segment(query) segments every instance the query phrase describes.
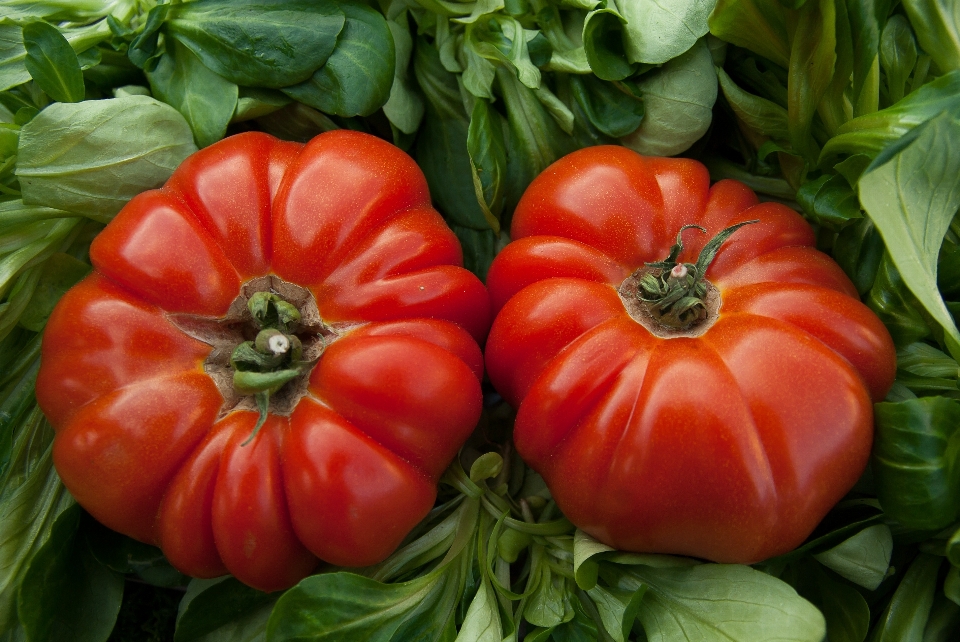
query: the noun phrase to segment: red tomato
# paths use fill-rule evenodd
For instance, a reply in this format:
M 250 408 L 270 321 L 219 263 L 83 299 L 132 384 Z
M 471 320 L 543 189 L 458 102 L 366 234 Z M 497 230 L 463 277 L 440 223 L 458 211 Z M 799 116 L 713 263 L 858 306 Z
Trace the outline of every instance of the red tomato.
M 514 214 L 510 243 L 493 262 L 487 282 L 497 314 L 486 345 L 486 366 L 493 384 L 518 410 L 514 437 L 518 451 L 545 480 L 559 506 L 574 524 L 604 543 L 623 550 L 690 555 L 719 562 L 753 563 L 799 546 L 828 510 L 851 488 L 865 468 L 872 442 L 872 402 L 883 399 L 894 379 L 895 351 L 886 328 L 859 300 L 851 282 L 834 262 L 815 249 L 812 229 L 797 213 L 777 203 L 759 203 L 751 189 L 728 179 L 710 186 L 707 169 L 693 160 L 643 157 L 620 147 L 593 147 L 574 153 L 553 164 L 529 186 Z M 705 275 L 720 295 L 719 313 L 684 336 L 657 336 L 638 320 L 634 274 L 647 263 L 666 259 L 682 225 L 700 224 L 708 233 L 686 230 L 680 262 L 694 263 L 703 245 L 720 230 L 752 218 L 760 221 L 740 228 L 723 245 Z
M 228 573 L 265 592 L 289 587 L 313 570 L 320 559 L 337 565 L 360 566 L 382 561 L 434 505 L 437 480 L 474 427 L 481 411 L 482 341 L 490 322 L 489 297 L 478 279 L 463 268 L 459 242 L 432 207 L 425 178 L 410 158 L 386 142 L 365 134 L 338 130 L 318 137 L 305 146 L 253 132 L 232 137 L 188 157 L 163 188 L 136 196 L 94 242 L 90 250 L 95 272 L 61 299 L 46 328 L 37 391 L 39 403 L 55 428 L 54 459 L 59 475 L 79 503 L 104 524 L 139 540 L 160 546 L 174 566 L 191 576 L 212 577 Z M 315 365 L 290 355 L 298 376 L 273 393 L 263 427 L 254 431 L 260 414 L 254 403 L 233 391 L 229 358 L 236 344 L 260 332 L 243 303 L 257 289 L 277 292 L 300 310 L 320 314 L 294 338 L 321 355 Z

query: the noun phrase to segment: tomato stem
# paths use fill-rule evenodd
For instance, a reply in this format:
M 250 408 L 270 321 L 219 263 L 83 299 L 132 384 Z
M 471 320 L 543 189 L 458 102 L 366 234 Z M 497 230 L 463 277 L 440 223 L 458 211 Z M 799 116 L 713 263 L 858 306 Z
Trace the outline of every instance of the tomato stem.
M 301 361 L 303 351 L 300 339 L 294 334 L 301 319 L 300 310 L 273 292 L 262 291 L 252 295 L 247 303 L 254 325 L 260 330 L 254 340 L 241 342 L 233 351 L 230 362 L 234 370 L 233 382 L 234 388 L 240 395 L 255 395 L 259 417 L 252 434 L 240 445 L 244 446 L 252 441 L 265 422 L 268 416 L 270 396 L 280 390 L 285 384 L 303 373 L 308 364 Z
M 724 242 L 735 232 L 745 225 L 759 222 L 758 219 L 739 223 L 724 229 L 711 239 L 700 252 L 696 263 L 679 263 L 678 259 L 683 249 L 682 234 L 686 229 L 695 228 L 705 233 L 705 229 L 698 225 L 685 225 L 678 231 L 676 242 L 671 248 L 669 255 L 663 261 L 647 263 L 646 267 L 656 269 L 660 272 L 643 274 L 639 279 L 637 296 L 646 306 L 652 316 L 663 326 L 685 330 L 707 318 L 707 309 L 705 302 L 707 287 L 704 275 Z

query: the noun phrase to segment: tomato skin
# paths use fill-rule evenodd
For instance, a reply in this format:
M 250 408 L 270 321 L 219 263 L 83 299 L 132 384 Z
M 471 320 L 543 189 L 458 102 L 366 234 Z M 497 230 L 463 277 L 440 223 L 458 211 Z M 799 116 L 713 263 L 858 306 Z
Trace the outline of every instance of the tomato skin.
M 479 346 L 490 324 L 490 301 L 484 285 L 463 267 L 458 240 L 432 207 L 423 174 L 402 151 L 370 135 L 340 131 L 321 135 L 306 145 L 283 142 L 261 133 L 240 134 L 203 149 L 182 164 L 163 188 L 143 193 L 131 201 L 93 243 L 90 256 L 96 271 L 62 297 L 47 326 L 37 387 L 37 400 L 55 428 L 54 461 L 66 487 L 88 511 L 109 527 L 162 548 L 174 567 L 197 577 L 215 577 L 228 572 L 257 589 L 273 591 L 290 587 L 324 561 L 342 565 L 369 565 L 385 559 L 433 506 L 438 479 L 476 424 L 482 405 L 483 358 Z M 214 348 L 181 328 L 183 317 L 212 324 L 225 315 L 244 284 L 271 274 L 312 294 L 329 335 L 300 401 L 281 415 L 273 411 L 251 441 L 258 413 L 229 407 L 209 370 Z
M 498 256 L 489 270 L 488 285 L 497 314 L 485 348 L 486 368 L 494 385 L 518 410 L 514 436 L 518 452 L 543 477 L 562 511 L 574 524 L 601 541 L 622 550 L 688 555 L 726 563 L 753 563 L 794 549 L 854 484 L 866 466 L 872 440 L 872 403 L 883 399 L 895 378 L 895 351 L 884 325 L 859 301 L 855 288 L 839 267 L 815 248 L 813 231 L 797 213 L 777 203 L 759 203 L 749 188 L 728 179 L 711 186 L 706 169 L 694 160 L 646 158 L 620 147 L 595 147 L 578 151 L 553 164 L 531 184 L 514 213 L 510 243 Z M 708 231 L 686 230 L 681 262 L 693 262 L 707 241 L 727 226 L 754 219 L 724 243 L 705 275 L 721 294 L 717 321 L 699 336 L 659 338 L 630 316 L 618 291 L 623 281 L 646 263 L 665 259 L 682 225 L 697 224 Z

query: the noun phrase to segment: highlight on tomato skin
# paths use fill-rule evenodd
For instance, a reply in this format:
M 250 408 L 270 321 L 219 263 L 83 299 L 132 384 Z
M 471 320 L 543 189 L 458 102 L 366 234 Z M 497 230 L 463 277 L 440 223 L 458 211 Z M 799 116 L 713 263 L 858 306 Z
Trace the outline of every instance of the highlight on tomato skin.
M 162 189 L 145 192 L 130 202 L 91 244 L 92 274 L 65 295 L 47 323 L 36 390 L 39 403 L 56 430 L 53 459 L 64 484 L 83 507 L 106 526 L 161 548 L 175 568 L 196 578 L 229 574 L 254 587 L 269 592 L 292 586 L 323 561 L 346 566 L 370 565 L 386 558 L 434 505 L 438 479 L 476 424 L 481 411 L 482 342 L 490 324 L 490 302 L 485 286 L 463 267 L 459 242 L 432 206 L 425 179 L 413 160 L 394 146 L 367 134 L 336 130 L 303 145 L 252 132 L 229 137 L 187 158 Z
M 729 179 L 711 185 L 706 167 L 690 159 L 644 157 L 621 147 L 596 147 L 579 150 L 557 161 L 532 182 L 514 213 L 510 244 L 495 258 L 486 279 L 496 315 L 485 347 L 486 371 L 497 390 L 518 409 L 514 437 L 519 454 L 544 478 L 562 512 L 578 527 L 600 541 L 621 550 L 686 555 L 724 563 L 754 563 L 796 548 L 857 481 L 867 464 L 873 436 L 873 403 L 883 399 L 894 381 L 896 352 L 887 329 L 859 299 L 855 288 L 837 264 L 816 249 L 812 229 L 796 212 L 778 203 L 760 203 L 750 188 Z

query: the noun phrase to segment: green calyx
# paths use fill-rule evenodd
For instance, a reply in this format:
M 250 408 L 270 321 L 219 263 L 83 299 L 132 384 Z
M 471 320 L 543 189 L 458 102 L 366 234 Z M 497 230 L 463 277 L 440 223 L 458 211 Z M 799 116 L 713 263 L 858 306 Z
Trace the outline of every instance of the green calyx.
M 647 307 L 653 317 L 661 324 L 667 327 L 686 330 L 705 319 L 707 315 L 705 300 L 707 293 L 707 285 L 704 275 L 724 242 L 737 230 L 745 225 L 759 222 L 759 220 L 749 220 L 729 227 L 721 231 L 706 244 L 700 253 L 696 263 L 679 263 L 678 258 L 683 249 L 682 234 L 687 228 L 695 228 L 706 234 L 706 229 L 698 225 L 686 225 L 681 228 L 667 258 L 662 261 L 646 264 L 646 268 L 652 268 L 660 272 L 643 274 L 639 280 L 637 296 Z
M 260 415 L 252 434 L 242 445 L 248 444 L 256 435 L 265 422 L 268 415 L 270 395 L 275 393 L 288 382 L 302 374 L 307 364 L 301 361 L 303 351 L 301 341 L 294 333 L 298 328 L 301 316 L 297 308 L 276 294 L 269 292 L 256 292 L 248 301 L 247 305 L 255 324 L 260 330 L 255 339 L 241 343 L 233 351 L 230 362 L 234 369 L 233 384 L 238 394 L 255 396 Z

